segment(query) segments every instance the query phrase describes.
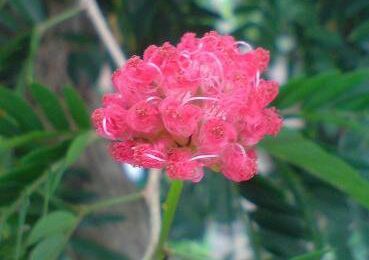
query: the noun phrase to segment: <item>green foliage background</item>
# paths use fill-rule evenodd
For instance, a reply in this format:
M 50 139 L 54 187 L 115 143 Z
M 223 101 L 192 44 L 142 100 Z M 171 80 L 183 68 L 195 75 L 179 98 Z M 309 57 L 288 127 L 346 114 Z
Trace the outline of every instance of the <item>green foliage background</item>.
M 140 54 L 148 44 L 160 44 L 166 41 L 176 42 L 184 31 L 194 31 L 200 33 L 216 28 L 224 30 L 238 38 L 271 50 L 272 64 L 284 59 L 288 77 L 275 104 L 288 122 L 299 120 L 305 124 L 300 128 L 285 128 L 277 138 L 267 138 L 259 148 L 272 157 L 273 167 L 266 173 L 258 176 L 249 182 L 236 185 L 225 180 L 218 175 L 209 173 L 199 185 L 186 184 L 171 234 L 170 253 L 178 259 L 211 259 L 204 237 L 207 221 L 211 219 L 229 226 L 237 220 L 245 225 L 254 259 L 351 259 L 364 260 L 369 258 L 369 38 L 369 3 L 365 0 L 346 1 L 342 0 L 279 0 L 197 1 L 151 0 L 109 0 L 98 2 L 124 52 L 128 55 Z M 54 259 L 68 256 L 70 250 L 76 250 L 87 259 L 125 259 L 125 257 L 74 235 L 74 230 L 93 216 L 101 221 L 122 221 L 122 216 L 105 216 L 105 220 L 92 212 L 91 204 L 81 204 L 95 199 L 93 194 L 70 192 L 66 179 L 85 175 L 72 167 L 87 146 L 97 139 L 91 130 L 88 111 L 76 88 L 84 84 L 94 86 L 101 65 L 106 61 L 114 68 L 111 59 L 92 31 L 66 32 L 57 37 L 74 46 L 66 68 L 74 86 L 64 86 L 59 94 L 39 84 L 35 74 L 35 61 L 45 33 L 82 14 L 73 1 L 65 1 L 65 11 L 52 16 L 48 13 L 48 1 L 36 0 L 0 0 L 0 253 L 0 259 Z M 252 207 L 242 207 L 246 199 Z

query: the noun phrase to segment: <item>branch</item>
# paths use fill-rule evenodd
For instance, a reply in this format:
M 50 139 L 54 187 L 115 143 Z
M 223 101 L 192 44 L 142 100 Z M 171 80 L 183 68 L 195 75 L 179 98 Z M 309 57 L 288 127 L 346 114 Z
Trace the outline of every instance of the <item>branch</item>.
M 160 170 L 154 169 L 149 170 L 149 177 L 147 185 L 145 189 L 144 195 L 149 212 L 150 220 L 150 235 L 148 245 L 146 249 L 145 253 L 143 257 L 144 260 L 148 260 L 152 259 L 156 248 L 159 241 L 161 225 L 160 200 L 160 180 L 161 174 Z
M 91 22 L 94 26 L 99 36 L 106 47 L 110 55 L 114 61 L 117 67 L 122 66 L 125 62 L 126 59 L 117 42 L 109 29 L 107 24 L 95 0 L 80 0 L 80 4 L 86 11 Z

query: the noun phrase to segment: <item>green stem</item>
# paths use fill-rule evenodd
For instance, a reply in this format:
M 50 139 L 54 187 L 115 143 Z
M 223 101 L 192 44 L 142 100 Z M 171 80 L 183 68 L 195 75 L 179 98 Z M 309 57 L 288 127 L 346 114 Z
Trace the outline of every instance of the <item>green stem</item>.
M 176 181 L 172 181 L 165 203 L 163 206 L 164 210 L 163 222 L 160 236 L 158 245 L 156 250 L 155 259 L 164 259 L 165 254 L 164 250 L 165 242 L 167 241 L 169 234 L 170 230 L 174 217 L 180 197 L 183 187 L 183 181 L 175 180 Z
M 44 33 L 51 28 L 79 14 L 83 10 L 82 6 L 78 6 L 68 10 L 45 21 L 38 24 L 32 29 L 30 42 L 29 49 L 29 53 L 22 70 L 22 75 L 23 75 L 22 79 L 19 79 L 17 83 L 17 93 L 23 93 L 25 89 L 26 85 L 32 83 L 34 79 L 34 62 L 36 58 L 38 49 L 39 49 L 41 43 L 41 39 Z
M 44 187 L 44 199 L 43 208 L 43 212 L 42 216 L 46 216 L 48 212 L 49 206 L 50 196 L 51 198 L 50 189 L 50 184 L 52 179 L 51 178 L 51 172 L 49 171 L 47 171 L 47 180 Z
M 77 15 L 83 10 L 82 6 L 78 6 L 74 8 L 72 8 L 70 9 L 65 11 L 60 14 L 53 17 L 43 22 L 38 25 L 38 29 L 41 34 L 47 30 Z
M 18 79 L 16 87 L 16 91 L 20 94 L 23 94 L 26 88 L 26 86 L 32 82 L 34 78 L 34 64 L 41 41 L 41 36 L 40 31 L 36 28 L 38 27 L 34 27 L 31 32 L 28 55 L 25 61 L 21 72 L 22 76 Z
M 45 180 L 46 175 L 44 175 L 38 179 L 34 182 L 28 187 L 25 190 L 18 198 L 17 200 L 13 202 L 10 206 L 3 211 L 0 220 L 0 242 L 1 240 L 1 230 L 5 224 L 8 218 L 18 209 L 22 202 L 23 201 L 33 193 Z
M 82 206 L 82 209 L 83 215 L 87 215 L 96 211 L 119 204 L 123 204 L 137 200 L 143 198 L 143 193 L 141 192 L 137 192 L 132 194 L 124 195 L 119 197 L 115 197 L 110 199 L 108 199 L 91 204 L 90 205 Z
M 29 198 L 25 198 L 25 199 L 22 204 L 22 206 L 19 213 L 18 222 L 18 226 L 16 243 L 15 254 L 14 259 L 17 260 L 21 258 L 22 250 L 23 229 L 25 223 L 26 217 L 30 202 L 29 203 Z
M 89 205 L 83 206 L 80 207 L 78 211 L 79 211 L 77 218 L 73 226 L 66 234 L 65 238 L 63 242 L 63 246 L 64 248 L 67 244 L 70 238 L 73 234 L 79 225 L 86 216 L 90 214 L 105 208 L 113 206 L 119 204 L 121 205 L 127 203 L 143 198 L 144 194 L 143 192 L 137 192 L 135 193 L 134 193 L 100 201 Z

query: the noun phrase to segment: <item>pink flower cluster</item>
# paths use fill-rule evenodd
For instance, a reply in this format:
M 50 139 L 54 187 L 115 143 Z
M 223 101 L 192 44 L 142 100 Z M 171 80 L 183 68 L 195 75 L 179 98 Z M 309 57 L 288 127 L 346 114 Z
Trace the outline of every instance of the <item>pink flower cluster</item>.
M 259 77 L 267 67 L 269 60 L 269 52 L 261 48 L 253 49 L 245 42 L 236 42 L 232 36 L 222 36 L 215 32 L 208 32 L 201 39 L 192 33 L 185 33 L 177 47 L 165 42 L 161 47 L 151 45 L 146 49 L 142 58 L 135 56 L 129 59 L 125 65 L 113 74 L 112 79 L 116 92 L 103 96 L 103 107 L 95 110 L 92 116 L 93 122 L 98 134 L 113 141 L 110 147 L 111 154 L 116 161 L 146 168 L 165 168 L 168 176 L 172 179 L 190 180 L 196 183 L 203 178 L 203 166 L 220 172 L 228 179 L 238 182 L 248 180 L 254 176 L 257 170 L 256 155 L 253 148 L 265 135 L 277 135 L 282 125 L 282 120 L 275 108 L 266 107 L 278 95 L 278 83 L 264 80 Z

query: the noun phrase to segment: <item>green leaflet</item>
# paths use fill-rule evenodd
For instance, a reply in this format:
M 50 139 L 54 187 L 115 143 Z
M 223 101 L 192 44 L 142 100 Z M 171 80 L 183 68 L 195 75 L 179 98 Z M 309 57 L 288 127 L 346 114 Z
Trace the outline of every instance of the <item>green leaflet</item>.
M 77 219 L 75 215 L 67 211 L 55 211 L 38 220 L 38 221 L 34 226 L 27 240 L 27 245 L 31 245 L 39 241 L 52 235 L 59 234 L 64 234 L 68 232 L 75 226 Z
M 0 112 L 0 136 L 13 136 L 17 134 L 19 134 L 19 130 L 18 130 L 16 122 L 15 123 L 14 119 L 9 118 L 9 116 L 3 112 L 4 113 Z
M 66 152 L 70 143 L 69 139 L 66 141 L 62 142 L 52 146 L 36 148 L 24 156 L 20 159 L 21 164 L 25 164 L 24 165 L 33 163 L 44 164 L 48 164 L 52 162 L 56 161 L 65 155 Z
M 82 129 L 88 129 L 91 127 L 89 113 L 88 113 L 86 108 L 82 99 L 73 87 L 68 86 L 66 87 L 65 87 L 63 91 L 64 93 L 65 101 L 72 116 L 77 126 Z
M 309 99 L 304 100 L 304 106 L 303 104 L 304 109 L 316 109 L 320 107 L 325 106 L 331 103 L 336 99 L 341 96 L 348 92 L 354 88 L 357 87 L 363 82 L 369 79 L 369 69 L 365 68 L 366 69 L 357 70 L 338 76 L 334 79 L 327 81 L 327 83 L 324 87 L 318 88 L 320 89 L 313 94 Z
M 56 95 L 52 91 L 45 87 L 37 83 L 33 83 L 30 87 L 31 92 L 34 99 L 38 102 L 42 109 L 44 113 L 54 127 L 55 129 L 62 130 L 69 130 L 69 124 L 62 108 Z
M 276 101 L 277 108 L 286 108 L 290 106 L 294 105 L 298 102 L 302 101 L 308 97 L 315 95 L 319 91 L 324 88 L 339 76 L 341 73 L 335 70 L 333 71 L 325 72 L 309 78 L 299 78 L 292 80 L 285 86 L 281 87 L 281 91 L 280 95 Z
M 31 143 L 38 141 L 40 141 L 49 140 L 53 138 L 65 136 L 64 133 L 60 132 L 50 131 L 33 131 L 23 135 L 19 135 L 12 138 L 4 139 L 5 138 L 0 138 L 0 146 L 3 148 L 8 149 L 12 149 L 26 144 Z
M 0 85 L 0 109 L 4 111 L 17 121 L 19 127 L 22 131 L 26 132 L 34 130 L 40 130 L 43 128 L 41 123 L 36 114 L 34 113 L 32 108 L 20 97 L 8 89 Z
M 43 259 L 52 260 L 57 259 L 61 252 L 64 248 L 67 238 L 65 235 L 61 234 L 56 234 L 46 238 L 36 245 L 34 249 L 32 251 L 30 255 L 30 260 L 38 260 Z
M 364 178 L 353 168 L 348 164 L 336 156 L 327 152 L 315 143 L 305 138 L 297 132 L 285 130 L 283 130 L 277 138 L 268 138 L 261 144 L 265 149 L 274 156 L 291 163 L 304 169 L 308 172 L 328 183 L 347 194 L 361 204 L 367 208 L 369 208 L 369 182 Z
M 69 166 L 73 164 L 79 157 L 89 144 L 93 141 L 95 136 L 91 131 L 87 131 L 82 133 L 75 138 L 72 142 L 67 152 L 66 157 L 66 165 Z

